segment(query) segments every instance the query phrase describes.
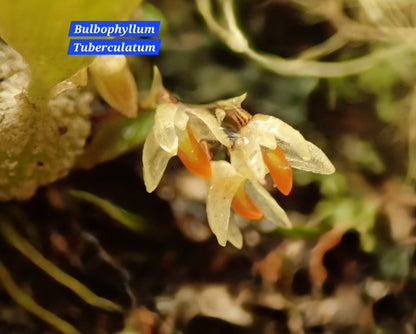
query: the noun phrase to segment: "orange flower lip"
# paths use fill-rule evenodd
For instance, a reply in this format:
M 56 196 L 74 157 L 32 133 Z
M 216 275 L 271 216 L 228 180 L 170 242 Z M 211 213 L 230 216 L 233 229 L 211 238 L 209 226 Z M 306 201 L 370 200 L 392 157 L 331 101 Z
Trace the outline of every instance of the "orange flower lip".
M 274 183 L 279 191 L 285 195 L 289 194 L 292 188 L 293 184 L 293 175 L 292 168 L 286 158 L 282 149 L 278 146 L 273 150 L 268 150 L 262 149 L 263 160 L 268 168 Z
M 210 157 L 208 153 L 201 144 L 197 141 L 193 132 L 191 128 L 187 125 L 187 135 L 179 142 L 177 155 L 187 169 L 193 173 L 201 177 L 206 178 L 211 177 L 212 171 L 211 173 Z
M 246 192 L 244 188 L 245 180 L 240 185 L 232 200 L 231 205 L 235 212 L 241 216 L 246 218 L 255 220 L 260 219 L 263 215 L 261 211 L 255 203 L 251 199 Z

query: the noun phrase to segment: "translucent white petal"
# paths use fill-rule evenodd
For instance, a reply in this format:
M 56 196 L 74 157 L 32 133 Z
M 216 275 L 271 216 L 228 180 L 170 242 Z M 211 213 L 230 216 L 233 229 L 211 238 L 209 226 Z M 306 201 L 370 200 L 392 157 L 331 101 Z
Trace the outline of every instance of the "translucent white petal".
M 154 70 L 153 77 L 152 85 L 150 91 L 147 96 L 141 103 L 146 106 L 150 108 L 156 108 L 158 104 L 164 101 L 171 101 L 170 94 L 163 85 L 162 76 L 158 68 L 154 65 L 153 70 Z
M 236 170 L 239 173 L 243 176 L 248 179 L 256 179 L 256 176 L 252 170 L 248 165 L 244 156 L 241 150 L 234 149 L 229 152 L 230 154 L 230 161 L 232 165 Z
M 229 99 L 217 101 L 217 103 L 216 104 L 221 107 L 230 108 L 228 107 L 236 106 L 241 107 L 242 102 L 246 99 L 247 93 L 245 93 L 243 94 Z
M 175 127 L 183 131 L 185 130 L 188 122 L 189 118 L 185 111 L 185 107 L 184 109 L 183 105 L 179 104 L 179 107 L 176 112 L 175 115 L 174 119 Z
M 258 183 L 249 179 L 245 184 L 245 189 L 247 193 L 253 201 L 260 209 L 265 217 L 279 225 L 289 228 L 292 226 L 290 221 L 285 212 L 277 203 L 267 190 L 266 190 Z
M 273 134 L 277 140 L 286 143 L 292 150 L 296 151 L 301 158 L 306 161 L 312 158 L 308 148 L 307 142 L 301 134 L 291 126 L 277 118 L 268 115 L 260 114 L 256 114 L 250 122 L 246 126 L 254 128 L 251 130 L 256 133 L 260 137 L 259 142 L 264 143 L 269 143 L 270 139 L 266 134 Z M 263 141 L 261 138 L 264 137 Z
M 233 150 L 237 152 L 240 151 L 241 153 L 241 158 L 245 161 L 246 165 L 251 171 L 250 175 L 242 174 L 248 178 L 259 180 L 260 183 L 266 183 L 264 178 L 267 172 L 267 169 L 264 162 L 261 150 L 261 147 L 258 142 L 258 137 L 254 136 L 250 137 L 239 137 L 234 141 Z M 234 161 L 233 166 L 238 170 L 237 166 Z
M 225 132 L 224 132 L 223 128 L 216 118 L 212 113 L 205 109 L 201 108 L 196 108 L 187 108 L 186 111 L 187 113 L 192 115 L 199 119 L 202 122 L 201 127 L 206 126 L 211 132 L 216 140 L 217 140 L 222 144 L 227 147 L 231 147 L 231 142 L 229 138 Z M 192 127 L 197 137 L 198 129 L 193 125 Z M 202 128 L 201 131 L 205 131 Z M 196 124 L 197 128 L 199 126 Z
M 315 173 L 324 174 L 331 174 L 335 172 L 335 168 L 323 151 L 316 146 L 310 142 L 307 142 L 308 148 L 311 154 L 311 159 L 308 161 L 303 160 L 301 156 L 299 156 L 298 152 L 293 150 L 291 147 L 284 147 L 284 144 L 282 144 L 282 148 L 284 151 L 287 159 L 293 168 L 295 168 Z
M 175 116 L 179 106 L 178 104 L 168 103 L 162 103 L 164 104 L 159 104 L 156 110 L 153 129 L 156 141 L 158 142 L 161 148 L 172 155 L 176 155 L 178 147 L 178 139 L 176 134 L 175 123 Z
M 143 174 L 146 190 L 150 193 L 156 188 L 160 181 L 168 163 L 168 162 L 173 155 L 167 152 L 160 148 L 159 144 L 156 139 L 153 131 L 151 131 L 146 140 L 144 145 L 143 152 L 142 160 L 143 164 Z
M 220 108 L 216 108 L 215 111 L 215 115 L 217 119 L 217 121 L 221 124 L 224 120 L 226 116 L 226 112 L 222 109 Z
M 240 230 L 232 218 L 231 218 L 229 223 L 228 234 L 228 241 L 237 248 L 240 249 L 242 248 L 243 244 L 243 237 Z
M 229 231 L 230 208 L 232 199 L 243 179 L 228 162 L 222 161 L 214 161 L 211 163 L 212 173 L 207 194 L 207 210 L 208 222 L 212 232 L 216 235 L 218 242 L 221 246 L 225 246 L 228 239 Z
M 193 130 L 195 137 L 198 141 L 204 140 L 217 141 L 215 136 L 207 126 L 198 118 L 192 115 L 190 115 L 189 119 L 188 124 Z
M 254 122 L 249 122 L 246 126 L 242 127 L 240 131 L 240 135 L 247 138 L 256 138 L 256 142 L 260 145 L 271 149 L 275 149 L 277 145 L 276 138 L 274 134 L 265 130 L 258 126 L 262 123 Z

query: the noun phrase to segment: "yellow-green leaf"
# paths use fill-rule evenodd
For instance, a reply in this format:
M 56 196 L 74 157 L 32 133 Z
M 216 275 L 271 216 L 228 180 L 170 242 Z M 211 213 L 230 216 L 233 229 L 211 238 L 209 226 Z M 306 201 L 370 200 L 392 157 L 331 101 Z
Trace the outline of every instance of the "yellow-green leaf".
M 85 191 L 77 190 L 70 190 L 69 192 L 72 196 L 77 198 L 88 202 L 98 207 L 105 212 L 108 216 L 117 221 L 127 228 L 136 232 L 142 232 L 148 229 L 146 222 L 143 218 L 133 213 L 119 207 L 107 200 L 99 197 L 91 193 Z
M 32 100 L 43 98 L 54 85 L 76 73 L 80 69 L 88 65 L 94 58 L 93 56 L 73 56 L 67 55 L 69 40 L 68 34 L 71 20 L 126 20 L 142 0 L 68 0 L 64 1 L 48 0 L 40 0 L 36 1 L 28 0 L 0 0 L 0 36 L 12 47 L 20 53 L 31 66 L 32 76 L 29 95 Z
M 136 118 L 131 119 L 120 116 L 115 116 L 111 119 L 105 121 L 97 127 L 94 135 L 89 143 L 86 147 L 84 152 L 77 162 L 76 167 L 89 169 L 98 164 L 115 158 L 131 150 L 139 147 L 145 140 L 150 131 L 153 124 L 153 112 L 145 111 L 147 112 L 140 112 Z

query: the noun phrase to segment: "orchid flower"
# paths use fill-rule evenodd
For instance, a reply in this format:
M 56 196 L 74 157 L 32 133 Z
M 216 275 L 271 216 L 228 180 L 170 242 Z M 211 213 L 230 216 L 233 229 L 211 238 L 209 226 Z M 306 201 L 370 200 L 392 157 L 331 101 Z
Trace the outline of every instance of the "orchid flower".
M 212 176 L 209 182 L 209 188 L 207 196 L 207 210 L 209 226 L 217 238 L 219 244 L 224 246 L 228 240 L 237 248 L 241 247 L 238 229 L 230 218 L 230 207 L 239 215 L 249 219 L 260 219 L 264 216 L 276 224 L 289 228 L 291 224 L 286 214 L 264 187 L 266 174 L 270 174 L 276 186 L 283 194 L 288 195 L 292 187 L 292 167 L 321 174 L 330 174 L 334 172 L 335 168 L 323 152 L 313 144 L 308 141 L 296 130 L 279 119 L 272 116 L 260 114 L 252 116 L 241 108 L 241 103 L 244 99 L 245 95 L 231 99 L 218 102 L 217 117 L 222 124 L 228 116 L 233 122 L 235 132 L 231 131 L 232 144 L 228 149 L 231 163 L 224 161 L 211 161 Z
M 231 214 L 231 208 L 239 215 L 248 219 L 257 220 L 263 217 L 279 225 L 289 228 L 291 224 L 286 214 L 264 187 L 266 174 L 270 174 L 277 188 L 286 196 L 292 189 L 292 167 L 321 174 L 332 174 L 336 169 L 320 149 L 308 141 L 294 128 L 275 117 L 259 114 L 252 116 L 240 106 L 246 95 L 198 106 L 185 104 L 177 101 L 163 86 L 159 72 L 156 69 L 154 81 L 147 103 L 156 106 L 154 125 L 144 145 L 143 156 L 143 172 L 145 185 L 148 192 L 152 192 L 158 185 L 169 161 L 173 156 L 177 156 L 190 171 L 197 175 L 208 179 L 207 206 L 208 222 L 220 245 L 225 246 L 228 241 L 238 248 L 242 247 L 243 237 Z M 212 161 L 206 142 L 218 142 L 227 151 L 230 161 Z
M 216 236 L 219 244 L 224 247 L 227 241 L 231 242 L 235 247 L 242 248 L 242 238 L 241 233 L 238 228 L 230 217 L 230 210 L 231 206 L 238 214 L 250 219 L 259 219 L 263 216 L 279 225 L 290 228 L 291 224 L 284 210 L 280 207 L 267 190 L 260 185 L 256 180 L 249 180 L 237 172 L 235 168 L 229 163 L 225 161 L 211 161 L 212 175 L 209 181 L 209 186 L 207 194 L 207 212 L 209 225 L 212 231 Z
M 205 148 L 203 141 L 210 140 L 215 140 L 226 146 L 230 146 L 230 140 L 219 124 L 215 116 L 206 109 L 187 105 L 179 102 L 166 91 L 162 84 L 159 72 L 156 69 L 154 82 L 158 83 L 153 85 L 151 93 L 157 91 L 162 102 L 157 105 L 154 121 L 154 125 L 144 144 L 143 153 L 143 168 L 144 180 L 147 191 L 151 192 L 157 187 L 166 168 L 168 161 L 174 156 L 178 156 L 185 166 L 191 171 L 197 175 L 208 179 L 211 175 L 210 157 L 209 152 Z
M 321 174 L 331 174 L 336 170 L 323 151 L 307 140 L 294 128 L 277 118 L 269 115 L 259 114 L 252 116 L 240 107 L 245 95 L 233 100 L 234 104 L 226 109 L 225 113 L 237 124 L 238 132 L 234 134 L 233 144 L 230 150 L 231 164 L 243 175 L 250 179 L 254 179 L 263 184 L 265 183 L 265 175 L 270 173 L 275 185 L 283 194 L 288 195 L 292 188 L 292 167 L 303 170 Z

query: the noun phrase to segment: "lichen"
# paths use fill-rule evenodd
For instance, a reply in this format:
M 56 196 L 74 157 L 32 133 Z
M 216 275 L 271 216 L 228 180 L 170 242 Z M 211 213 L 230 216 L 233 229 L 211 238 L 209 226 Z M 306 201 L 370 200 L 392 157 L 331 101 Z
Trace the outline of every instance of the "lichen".
M 90 112 L 89 105 L 92 99 L 91 93 L 74 90 L 67 91 L 47 101 L 43 108 L 30 103 L 25 95 L 29 84 L 30 72 L 29 66 L 25 63 L 20 55 L 4 44 L 0 44 L 0 200 L 16 199 L 21 200 L 30 198 L 35 192 L 38 187 L 52 182 L 67 175 L 77 157 L 81 153 L 90 129 L 90 124 L 88 118 Z

